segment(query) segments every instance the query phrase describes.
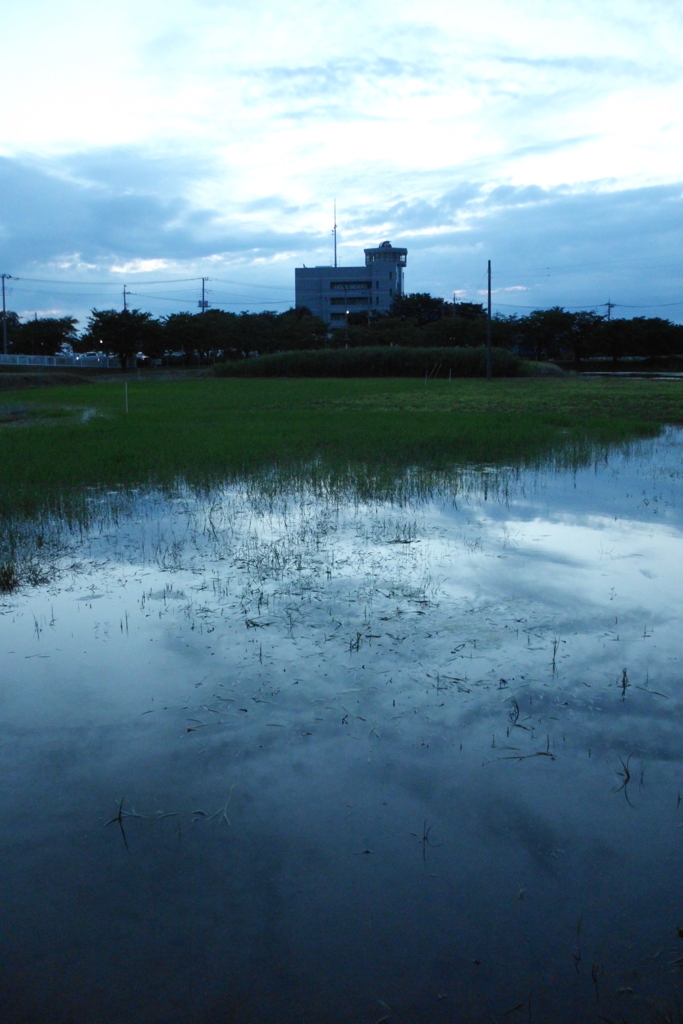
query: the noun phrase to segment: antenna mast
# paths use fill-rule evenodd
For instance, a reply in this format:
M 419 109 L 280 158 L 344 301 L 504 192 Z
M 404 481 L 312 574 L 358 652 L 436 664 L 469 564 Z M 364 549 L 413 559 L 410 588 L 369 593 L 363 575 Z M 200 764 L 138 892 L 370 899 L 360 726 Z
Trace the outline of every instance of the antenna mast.
M 334 223 L 333 232 L 334 244 L 334 267 L 337 268 L 337 232 L 336 209 L 336 198 L 334 204 Z

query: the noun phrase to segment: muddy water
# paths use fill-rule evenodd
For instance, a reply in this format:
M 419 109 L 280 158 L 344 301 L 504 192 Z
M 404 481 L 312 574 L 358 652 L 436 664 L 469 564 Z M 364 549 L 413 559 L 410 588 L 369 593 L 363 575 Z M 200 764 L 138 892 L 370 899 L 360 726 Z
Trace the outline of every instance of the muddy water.
M 336 1022 L 653 1020 L 678 999 L 683 917 L 683 751 L 681 722 L 682 432 L 674 432 L 576 472 L 465 474 L 429 497 L 373 502 L 345 494 L 231 485 L 208 496 L 139 494 L 129 515 L 92 529 L 65 555 L 57 583 L 6 597 L 0 607 L 2 823 L 0 908 L 4 1022 Z

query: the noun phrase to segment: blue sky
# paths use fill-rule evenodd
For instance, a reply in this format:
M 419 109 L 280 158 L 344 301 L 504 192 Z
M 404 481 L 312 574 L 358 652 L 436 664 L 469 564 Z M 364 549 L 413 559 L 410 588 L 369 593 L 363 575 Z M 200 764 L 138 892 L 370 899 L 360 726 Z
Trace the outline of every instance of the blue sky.
M 408 3 L 403 0 L 295 0 L 285 5 L 266 0 L 150 0 L 103 5 L 87 0 L 26 0 L 3 11 L 2 107 L 0 117 L 0 270 L 17 278 L 7 283 L 9 306 L 24 316 L 72 313 L 83 319 L 90 307 L 120 306 L 123 284 L 132 292 L 130 303 L 158 314 L 196 308 L 201 276 L 207 277 L 208 299 L 225 309 L 287 308 L 293 298 L 294 266 L 330 263 L 333 199 L 337 199 L 341 263 L 362 263 L 362 249 L 387 238 L 409 248 L 406 289 L 482 301 L 488 260 L 493 260 L 494 307 L 505 313 L 546 305 L 591 306 L 613 300 L 618 315 L 660 315 L 683 321 L 683 143 L 683 7 L 672 0 L 493 0 Z

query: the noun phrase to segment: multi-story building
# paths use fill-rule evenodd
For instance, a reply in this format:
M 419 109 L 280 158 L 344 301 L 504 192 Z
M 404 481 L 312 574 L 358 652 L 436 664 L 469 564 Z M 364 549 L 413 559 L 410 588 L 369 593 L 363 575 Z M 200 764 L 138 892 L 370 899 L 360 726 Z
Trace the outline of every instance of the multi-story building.
M 295 268 L 295 284 L 296 306 L 306 306 L 332 328 L 345 326 L 349 312 L 387 313 L 395 297 L 403 294 L 403 269 L 406 265 L 407 248 L 394 248 L 389 241 L 384 241 L 377 248 L 365 249 L 365 267 L 333 267 L 329 266 Z

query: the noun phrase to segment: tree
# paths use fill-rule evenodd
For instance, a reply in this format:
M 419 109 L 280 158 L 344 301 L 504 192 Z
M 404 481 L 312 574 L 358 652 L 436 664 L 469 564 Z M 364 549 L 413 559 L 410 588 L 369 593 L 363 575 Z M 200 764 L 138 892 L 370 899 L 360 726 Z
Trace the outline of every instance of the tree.
M 275 342 L 277 347 L 282 350 L 313 349 L 324 347 L 327 341 L 328 328 L 323 319 L 313 316 L 308 307 L 292 307 L 278 316 Z
M 408 295 L 396 296 L 393 301 L 390 312 L 390 317 L 399 317 L 403 319 L 413 319 L 420 325 L 441 320 L 445 313 L 447 304 L 443 298 L 434 297 L 427 293 L 413 293 Z
M 523 335 L 520 325 L 521 321 L 517 314 L 506 315 L 497 313 L 492 318 L 491 325 L 492 343 L 495 347 L 502 348 L 509 350 L 518 350 L 523 341 Z
M 3 344 L 3 338 L 6 337 L 8 353 L 16 352 L 14 345 L 20 326 L 20 320 L 18 314 L 12 311 L 6 311 L 3 324 L 2 312 L 0 309 L 0 352 Z
M 163 319 L 163 332 L 165 347 L 176 352 L 183 352 L 186 365 L 190 364 L 192 357 L 196 355 L 199 360 L 211 353 L 233 348 L 235 344 L 235 325 L 237 318 L 235 314 L 217 310 L 210 310 L 195 314 L 185 312 L 169 315 Z
M 185 364 L 189 365 L 193 353 L 197 350 L 201 351 L 203 340 L 200 326 L 198 322 L 206 313 L 193 314 L 189 312 L 182 312 L 169 315 L 163 318 L 162 327 L 165 349 L 177 353 L 183 352 Z
M 654 362 L 657 358 L 671 355 L 681 351 L 681 337 L 683 330 L 680 325 L 675 325 L 668 320 L 656 317 L 651 318 L 641 317 L 634 317 L 630 322 L 629 332 L 631 336 L 630 347 L 638 354 L 645 356 L 649 361 Z
M 567 347 L 573 322 L 573 315 L 561 307 L 555 307 L 545 310 L 535 310 L 527 316 L 518 319 L 522 344 L 530 349 L 537 361 L 553 358 L 558 355 L 563 348 Z
M 487 316 L 486 310 L 482 303 L 459 302 L 455 302 L 451 304 L 446 303 L 446 308 L 450 311 L 450 315 L 461 319 L 472 320 L 486 320 Z
M 630 325 L 631 321 L 621 318 L 607 320 L 603 325 L 601 353 L 610 357 L 615 364 L 625 355 L 633 355 Z
M 583 311 L 571 314 L 572 319 L 567 336 L 567 346 L 571 350 L 574 362 L 577 368 L 581 361 L 592 354 L 596 354 L 599 347 L 598 343 L 601 333 L 604 317 L 592 311 Z
M 419 330 L 422 337 L 420 344 L 427 346 L 434 346 L 447 347 L 478 346 L 484 344 L 486 339 L 486 316 L 480 318 L 456 315 L 454 316 L 444 316 L 442 319 L 424 324 Z
M 334 331 L 334 343 L 347 345 L 351 347 L 378 346 L 407 346 L 412 347 L 419 346 L 422 342 L 422 331 L 417 325 L 414 319 L 404 319 L 383 315 L 376 315 L 368 318 L 367 325 L 349 323 L 345 331 Z
M 148 313 L 136 309 L 123 311 L 111 310 L 93 310 L 87 324 L 87 339 L 97 348 L 112 352 L 118 356 L 123 371 L 129 362 L 140 350 L 148 354 L 157 351 L 161 335 L 161 325 Z
M 53 317 L 37 318 L 27 321 L 18 327 L 14 347 L 15 351 L 26 354 L 52 356 L 58 354 L 65 343 L 72 344 L 77 340 L 76 325 L 78 321 L 72 317 L 67 316 L 59 318 Z

